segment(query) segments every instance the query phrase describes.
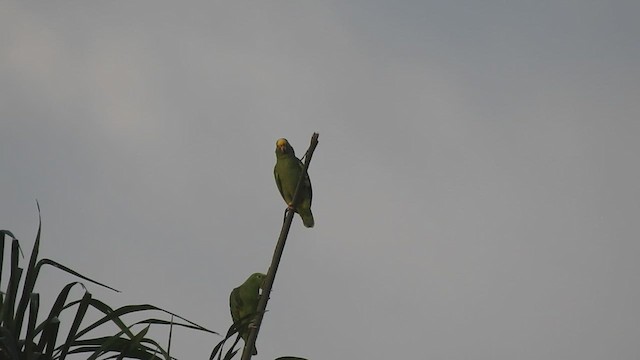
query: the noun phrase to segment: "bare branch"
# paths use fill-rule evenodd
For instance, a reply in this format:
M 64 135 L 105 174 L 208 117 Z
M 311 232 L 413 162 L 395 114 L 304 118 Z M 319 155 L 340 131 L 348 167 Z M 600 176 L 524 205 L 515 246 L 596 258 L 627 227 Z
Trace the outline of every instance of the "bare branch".
M 271 264 L 266 277 L 263 287 L 262 294 L 259 301 L 254 322 L 256 326 L 250 330 L 250 334 L 244 348 L 241 360 L 250 360 L 252 355 L 252 350 L 258 335 L 275 277 L 283 252 L 294 214 L 293 210 L 289 209 L 286 213 L 285 220 L 282 227 L 274 253 Z M 304 177 L 307 172 L 313 153 L 318 143 L 318 133 L 313 133 L 310 146 L 304 156 L 305 160 L 302 173 L 298 181 L 292 203 L 297 204 L 301 187 Z

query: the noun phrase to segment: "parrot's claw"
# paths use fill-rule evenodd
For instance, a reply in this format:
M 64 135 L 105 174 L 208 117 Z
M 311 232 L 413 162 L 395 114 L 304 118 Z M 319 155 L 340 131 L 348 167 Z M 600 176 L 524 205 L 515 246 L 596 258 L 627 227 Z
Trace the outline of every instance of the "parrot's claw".
M 249 323 L 248 326 L 249 329 L 255 329 L 257 327 L 255 321 L 253 321 Z

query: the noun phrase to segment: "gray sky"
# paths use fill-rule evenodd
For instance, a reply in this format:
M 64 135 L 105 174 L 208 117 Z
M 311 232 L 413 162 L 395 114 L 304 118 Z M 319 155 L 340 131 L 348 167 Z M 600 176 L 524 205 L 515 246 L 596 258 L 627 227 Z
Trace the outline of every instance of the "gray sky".
M 640 353 L 640 260 L 640 172 L 638 161 L 640 130 L 640 3 L 636 1 L 474 1 L 198 2 L 2 2 L 0 17 L 0 227 L 13 231 L 30 249 L 37 229 L 36 197 L 43 208 L 42 254 L 123 291 L 119 295 L 91 286 L 93 294 L 114 304 L 153 303 L 223 333 L 230 324 L 228 293 L 254 271 L 267 271 L 285 208 L 272 178 L 275 140 L 285 136 L 302 155 L 314 130 L 321 134 L 311 167 L 316 228 L 306 230 L 296 216 L 258 342 L 259 360 L 294 354 L 312 359 L 635 359 Z M 205 359 L 219 339 L 179 329 L 174 335 L 173 354 L 183 359 Z M 38 290 L 53 297 L 72 277 L 50 271 L 44 274 Z

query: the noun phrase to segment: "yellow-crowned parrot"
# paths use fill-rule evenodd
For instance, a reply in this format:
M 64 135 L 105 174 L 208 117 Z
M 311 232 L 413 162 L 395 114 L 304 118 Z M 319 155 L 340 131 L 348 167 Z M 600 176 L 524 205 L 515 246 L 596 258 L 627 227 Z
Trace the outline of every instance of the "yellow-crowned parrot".
M 310 228 L 314 226 L 314 219 L 310 208 L 312 200 L 312 189 L 310 180 L 308 174 L 305 172 L 301 186 L 299 198 L 297 204 L 293 204 L 293 198 L 298 181 L 303 171 L 303 164 L 295 155 L 294 149 L 286 139 L 281 138 L 276 141 L 276 149 L 275 151 L 277 160 L 274 169 L 274 174 L 276 183 L 281 195 L 289 207 L 293 209 L 301 216 L 304 226 Z
M 233 289 L 230 295 L 230 309 L 232 318 L 237 327 L 241 338 L 246 342 L 248 341 L 250 324 L 253 320 L 252 316 L 256 313 L 262 285 L 266 275 L 261 273 L 254 273 L 241 285 Z M 256 356 L 257 352 L 255 345 L 252 354 Z

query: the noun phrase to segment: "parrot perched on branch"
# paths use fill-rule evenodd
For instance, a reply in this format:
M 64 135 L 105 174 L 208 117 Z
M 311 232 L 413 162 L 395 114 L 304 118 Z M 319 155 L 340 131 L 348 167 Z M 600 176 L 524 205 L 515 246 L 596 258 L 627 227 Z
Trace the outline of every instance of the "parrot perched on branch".
M 239 334 L 246 344 L 248 340 L 250 328 L 252 324 L 253 319 L 252 315 L 256 313 L 262 285 L 266 275 L 262 273 L 254 273 L 241 285 L 233 289 L 230 295 L 230 309 L 232 318 L 238 329 Z M 258 350 L 254 347 L 251 354 L 256 355 Z M 242 323 L 237 323 L 242 320 Z
M 275 180 L 279 191 L 287 205 L 301 216 L 304 226 L 310 228 L 314 226 L 314 219 L 311 211 L 312 193 L 311 183 L 308 175 L 306 172 L 301 184 L 300 193 L 297 204 L 293 204 L 293 199 L 298 181 L 303 171 L 303 164 L 296 156 L 293 148 L 285 138 L 279 138 L 276 143 L 276 149 L 275 151 L 277 160 L 274 169 Z

